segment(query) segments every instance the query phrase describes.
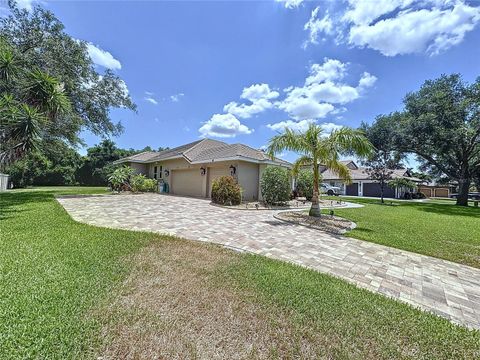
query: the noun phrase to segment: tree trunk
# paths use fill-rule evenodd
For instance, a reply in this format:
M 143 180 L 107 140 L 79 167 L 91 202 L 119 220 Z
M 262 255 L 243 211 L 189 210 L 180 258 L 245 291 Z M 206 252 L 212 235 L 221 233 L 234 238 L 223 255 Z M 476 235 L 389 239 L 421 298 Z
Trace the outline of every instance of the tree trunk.
M 315 160 L 314 163 L 314 167 L 313 171 L 314 175 L 313 194 L 312 199 L 312 204 L 309 213 L 310 216 L 319 217 L 321 216 L 321 213 L 319 203 L 319 175 L 318 166 Z
M 471 179 L 463 178 L 464 179 L 459 179 L 459 190 L 457 198 L 456 205 L 463 206 L 468 206 L 468 194 L 471 181 Z

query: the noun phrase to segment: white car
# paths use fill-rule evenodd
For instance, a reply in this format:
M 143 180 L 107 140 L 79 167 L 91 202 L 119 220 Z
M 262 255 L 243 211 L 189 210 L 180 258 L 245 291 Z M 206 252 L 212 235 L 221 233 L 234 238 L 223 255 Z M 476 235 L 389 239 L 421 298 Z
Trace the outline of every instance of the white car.
M 340 195 L 341 189 L 338 187 L 332 186 L 328 184 L 324 183 L 320 184 L 320 192 L 331 196 L 335 195 L 336 196 Z

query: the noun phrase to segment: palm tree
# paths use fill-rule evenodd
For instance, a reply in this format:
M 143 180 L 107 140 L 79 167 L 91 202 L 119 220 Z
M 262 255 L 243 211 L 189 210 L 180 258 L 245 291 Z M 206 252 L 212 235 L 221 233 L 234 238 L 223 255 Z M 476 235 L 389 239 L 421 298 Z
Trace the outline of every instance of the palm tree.
M 311 209 L 309 213 L 310 216 L 320 216 L 319 197 L 319 183 L 320 177 L 319 166 L 323 165 L 338 175 L 348 183 L 351 181 L 350 172 L 347 166 L 340 162 L 339 158 L 341 154 L 353 154 L 361 157 L 365 157 L 371 154 L 373 147 L 361 130 L 357 130 L 346 127 L 333 131 L 327 136 L 321 126 L 312 123 L 305 132 L 297 132 L 287 128 L 283 134 L 276 135 L 270 140 L 267 151 L 272 158 L 277 153 L 286 150 L 297 152 L 301 155 L 294 164 L 293 170 L 294 176 L 302 166 L 313 166 L 314 181 L 314 185 Z

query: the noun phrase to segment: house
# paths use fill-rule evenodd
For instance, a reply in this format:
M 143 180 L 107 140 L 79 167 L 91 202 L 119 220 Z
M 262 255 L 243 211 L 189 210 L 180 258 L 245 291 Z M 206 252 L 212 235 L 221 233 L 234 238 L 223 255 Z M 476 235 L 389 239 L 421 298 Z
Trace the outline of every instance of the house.
M 424 194 L 427 198 L 434 197 L 440 197 L 449 198 L 451 193 L 456 193 L 456 185 L 452 183 L 446 184 L 440 184 L 433 181 L 431 182 L 424 182 L 418 186 L 418 191 Z
M 135 169 L 137 173 L 141 173 L 162 183 L 168 184 L 169 192 L 178 195 L 210 198 L 213 181 L 222 176 L 233 176 L 238 182 L 242 190 L 242 196 L 244 200 L 261 200 L 260 181 L 264 169 L 268 166 L 279 166 L 291 168 L 291 163 L 277 158 L 273 160 L 262 151 L 255 149 L 243 144 L 228 144 L 220 141 L 209 139 L 202 139 L 197 141 L 159 152 L 144 152 L 118 160 L 114 163 L 128 165 Z
M 343 195 L 354 196 L 358 196 L 381 197 L 381 190 L 379 182 L 376 180 L 371 179 L 370 175 L 366 172 L 366 168 L 358 166 L 353 160 L 342 161 L 350 170 L 352 183 L 348 185 L 334 173 L 325 167 L 320 168 L 323 182 L 340 188 Z M 404 178 L 418 183 L 422 180 L 412 177 L 408 169 L 396 169 L 391 176 L 393 179 L 398 178 Z M 384 197 L 391 198 L 398 198 L 402 196 L 404 192 L 404 189 L 392 188 L 388 186 L 384 186 Z

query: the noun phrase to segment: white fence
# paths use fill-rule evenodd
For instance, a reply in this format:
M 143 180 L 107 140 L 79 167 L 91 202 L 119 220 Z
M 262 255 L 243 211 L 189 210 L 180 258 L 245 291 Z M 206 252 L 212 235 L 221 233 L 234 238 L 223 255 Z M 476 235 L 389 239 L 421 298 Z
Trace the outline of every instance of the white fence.
M 4 191 L 8 189 L 9 175 L 0 173 L 0 191 Z

